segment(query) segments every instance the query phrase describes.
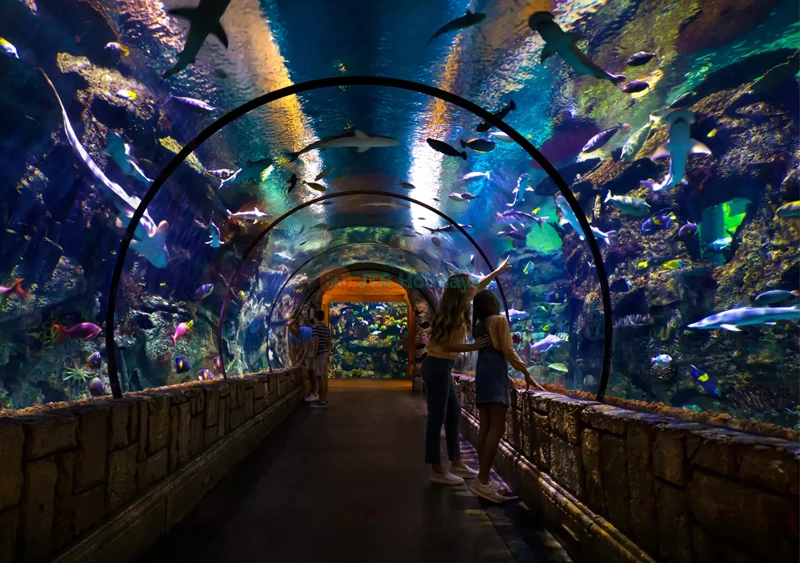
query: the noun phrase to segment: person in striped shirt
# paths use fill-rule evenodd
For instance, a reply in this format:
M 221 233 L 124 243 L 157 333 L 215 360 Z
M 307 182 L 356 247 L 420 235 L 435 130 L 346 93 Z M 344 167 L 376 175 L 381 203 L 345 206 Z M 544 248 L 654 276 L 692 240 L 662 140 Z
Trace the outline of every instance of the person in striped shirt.
M 312 407 L 322 408 L 327 407 L 327 393 L 328 389 L 327 376 L 330 339 L 330 328 L 324 323 L 325 317 L 325 312 L 319 309 L 315 314 L 316 322 L 312 328 L 312 335 L 313 343 L 312 348 L 314 352 L 314 376 L 318 378 L 319 400 L 311 404 Z

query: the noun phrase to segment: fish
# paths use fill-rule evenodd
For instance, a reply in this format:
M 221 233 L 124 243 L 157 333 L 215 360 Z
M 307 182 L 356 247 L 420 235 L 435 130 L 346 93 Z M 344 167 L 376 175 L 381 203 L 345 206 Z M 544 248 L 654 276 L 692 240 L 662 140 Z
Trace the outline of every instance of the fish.
M 493 132 L 489 133 L 489 136 L 496 140 L 501 142 L 510 144 L 515 142 L 509 135 L 501 131 L 496 131 L 498 132 Z
M 102 332 L 102 328 L 94 323 L 85 322 L 74 325 L 68 329 L 58 324 L 54 324 L 53 326 L 57 332 L 55 342 L 59 342 L 66 339 L 90 339 L 95 337 Z
M 630 130 L 630 125 L 626 123 L 621 124 L 605 130 L 592 137 L 584 146 L 581 151 L 584 153 L 592 152 L 599 149 L 609 142 L 614 135 L 620 130 L 625 131 Z
M 550 291 L 545 297 L 545 301 L 549 303 L 567 303 L 568 296 L 565 292 L 557 291 Z
M 800 201 L 796 201 L 787 203 L 779 207 L 776 211 L 776 215 L 779 217 L 800 217 Z
M 728 248 L 732 243 L 732 236 L 718 238 L 707 245 L 707 249 L 712 252 L 720 252 Z
M 185 373 L 191 370 L 191 366 L 187 358 L 177 356 L 174 361 L 176 373 L 180 374 Z
M 89 382 L 88 387 L 89 392 L 92 397 L 99 397 L 105 395 L 105 385 L 101 379 L 97 377 L 93 377 Z
M 221 356 L 214 356 L 212 360 L 212 366 L 214 370 L 215 370 L 217 374 L 221 374 L 222 372 L 222 361 L 220 357 Z
M 288 182 L 287 193 L 288 194 L 296 187 L 298 180 L 298 179 L 297 175 L 293 173 Z
M 228 218 L 229 219 L 245 221 L 262 222 L 268 220 L 269 216 L 268 214 L 262 212 L 257 208 L 252 209 L 254 210 L 233 213 L 228 210 L 226 210 Z
M 213 374 L 210 370 L 206 369 L 202 369 L 197 372 L 196 376 L 199 381 L 206 381 L 215 379 Z
M 578 235 L 581 241 L 585 239 L 583 230 L 574 213 L 568 203 L 566 199 L 562 194 L 558 193 L 554 197 L 555 202 L 561 213 L 561 218 L 558 223 L 563 226 L 567 224 L 571 225 Z
M 639 270 L 643 270 L 647 269 L 649 265 L 647 261 L 641 261 L 637 263 L 636 269 Z
M 627 65 L 632 67 L 641 66 L 647 63 L 655 57 L 656 54 L 642 51 L 634 54 L 630 56 L 626 63 Z
M 323 150 L 334 148 L 355 148 L 357 153 L 362 153 L 374 148 L 381 148 L 397 146 L 400 142 L 396 139 L 385 136 L 371 136 L 358 129 L 349 129 L 341 134 L 316 141 L 296 152 L 288 152 L 289 162 L 294 162 L 299 156 L 307 152 L 318 149 Z
M 474 265 L 475 259 L 475 255 L 473 254 L 474 255 L 470 255 L 470 265 Z
M 396 201 L 380 201 L 378 202 L 364 202 L 359 204 L 360 208 L 371 207 L 397 209 L 410 208 L 410 204 Z
M 634 80 L 624 84 L 620 88 L 623 92 L 630 93 L 638 93 L 650 88 L 650 86 L 648 82 L 641 80 Z
M 768 305 L 782 302 L 800 297 L 800 290 L 795 290 L 791 291 L 785 290 L 771 290 L 759 294 L 754 298 L 754 302 L 760 305 Z
M 196 56 L 209 34 L 215 35 L 227 50 L 228 46 L 228 39 L 225 31 L 219 22 L 228 7 L 230 0 L 201 0 L 196 8 L 175 8 L 168 11 L 169 15 L 189 20 L 190 26 L 186 41 L 175 65 L 164 73 L 163 80 L 182 71 L 190 64 L 194 63 Z
M 494 116 L 500 120 L 503 120 L 511 111 L 516 109 L 516 104 L 512 99 L 505 107 L 498 111 L 493 113 Z M 485 132 L 490 130 L 493 126 L 486 121 L 482 121 L 476 128 L 476 132 Z M 500 135 L 506 135 L 500 131 L 495 134 L 491 134 L 491 136 L 497 135 L 498 140 Z M 511 142 L 510 138 L 507 142 Z
M 471 172 L 463 176 L 462 179 L 464 181 L 469 181 L 474 180 L 479 178 L 483 178 L 490 179 L 491 171 L 484 172 L 480 172 L 474 171 L 476 172 Z
M 130 89 L 124 89 L 117 91 L 116 96 L 123 99 L 131 101 L 135 100 L 137 97 L 137 93 Z
M 220 232 L 218 227 L 211 222 L 209 226 L 210 239 L 204 244 L 212 246 L 210 248 L 219 248 L 221 244 L 220 239 Z
M 210 170 L 203 167 L 202 172 L 207 175 L 214 177 L 221 180 L 228 179 L 236 173 L 236 171 L 229 169 L 222 169 Z
M 785 320 L 794 321 L 800 320 L 800 304 L 792 307 L 742 307 L 728 310 L 713 315 L 686 326 L 691 329 L 722 329 L 735 332 L 740 332 L 738 327 L 771 323 Z
M 513 230 L 504 230 L 498 231 L 497 236 L 500 237 L 505 236 L 512 239 L 520 241 L 525 241 L 527 238 L 527 234 L 511 229 Z
M 632 162 L 657 125 L 661 122 L 662 116 L 655 112 L 650 115 L 648 122 L 645 125 L 630 136 L 623 146 L 621 157 L 623 162 Z
M 606 197 L 603 201 L 606 203 L 611 203 L 622 212 L 630 215 L 639 216 L 647 216 L 650 212 L 650 205 L 643 199 L 637 197 L 625 196 L 612 196 L 611 191 L 609 190 Z
M 677 96 L 675 100 L 668 105 L 668 109 L 677 109 L 693 105 L 699 97 L 695 91 L 687 91 Z
M 458 18 L 452 20 L 437 30 L 431 37 L 428 42 L 429 45 L 440 36 L 447 33 L 467 28 L 479 24 L 486 18 L 486 14 L 478 12 L 474 13 L 469 10 L 466 10 L 464 15 Z
M 697 223 L 692 223 L 687 221 L 687 223 L 679 228 L 677 235 L 678 238 L 686 240 L 686 239 L 690 239 L 695 236 L 697 236 Z
M 320 223 L 315 225 L 310 229 L 312 230 L 316 229 L 317 230 L 325 230 L 329 229 L 329 225 L 325 223 Z
M 431 239 L 434 246 L 440 247 L 441 245 L 441 244 L 440 240 L 436 237 L 435 236 Z
M 381 334 L 381 331 L 380 330 L 376 330 L 371 332 L 371 335 L 377 335 Z
M 553 348 L 557 347 L 565 343 L 565 340 L 556 335 L 550 334 L 543 339 L 532 344 L 532 351 L 536 354 L 542 354 L 548 351 Z
M 321 171 L 315 178 L 314 182 L 318 182 L 321 180 L 330 173 L 331 169 L 331 167 L 327 167 Z
M 462 148 L 469 148 L 476 152 L 491 152 L 496 148 L 496 144 L 493 141 L 485 139 L 475 138 L 467 141 L 461 140 L 460 141 Z
M 304 182 L 308 187 L 316 191 L 323 193 L 325 193 L 327 189 L 327 187 L 319 183 L 315 182 Z
M 86 361 L 86 365 L 95 370 L 99 369 L 102 365 L 102 357 L 100 352 L 95 352 L 89 356 Z
M 523 270 L 523 274 L 528 275 L 534 270 L 534 265 L 532 261 L 528 261 L 526 265 L 524 266 Z
M 677 218 L 674 213 L 670 212 L 668 213 L 662 212 L 644 221 L 641 228 L 641 232 L 644 234 L 651 234 L 669 228 Z
M 669 140 L 664 144 L 658 147 L 650 158 L 654 161 L 666 157 L 670 157 L 669 171 L 664 180 L 659 183 L 652 180 L 644 180 L 639 183 L 655 192 L 671 188 L 680 183 L 686 184 L 685 175 L 689 154 L 711 154 L 710 149 L 702 143 L 690 137 L 690 127 L 695 121 L 694 115 L 686 109 L 678 109 L 667 115 L 664 120 L 669 126 Z
M 553 364 L 547 364 L 547 367 L 552 370 L 557 372 L 566 373 L 569 371 L 566 365 L 562 363 L 555 363 Z
M 596 378 L 592 375 L 588 375 L 584 377 L 583 382 L 584 386 L 592 386 L 596 384 L 597 382 Z
M 175 348 L 177 346 L 177 340 L 185 334 L 189 330 L 192 328 L 193 322 L 191 319 L 190 321 L 181 323 L 177 326 L 174 333 L 171 337 L 173 340 Z
M 545 45 L 541 53 L 540 62 L 544 63 L 551 55 L 558 54 L 578 75 L 591 76 L 603 80 L 607 80 L 615 84 L 620 84 L 626 80 L 625 76 L 612 74 L 601 68 L 585 54 L 577 48 L 576 43 L 585 38 L 576 32 L 565 33 L 555 21 L 552 13 L 539 11 L 531 15 L 528 21 L 530 28 L 538 33 L 544 41 Z
M 688 262 L 680 259 L 673 259 L 662 264 L 661 267 L 668 270 L 674 270 L 679 269 L 689 264 Z
M 0 51 L 9 56 L 13 58 L 19 59 L 19 55 L 17 50 L 15 46 L 7 40 L 1 37 L 0 38 Z
M 400 182 L 400 186 L 406 189 L 413 190 L 411 189 L 415 189 L 415 186 L 412 184 L 408 182 Z
M 175 96 L 170 92 L 168 95 L 166 100 L 160 105 L 164 105 L 174 99 L 198 113 L 212 113 L 218 110 L 215 107 L 202 100 L 188 97 L 179 96 Z
M 691 375 L 704 391 L 716 397 L 721 397 L 717 386 L 705 371 L 693 365 L 690 365 L 691 371 Z
M 528 186 L 523 191 L 522 187 L 526 179 L 529 180 L 531 176 L 527 173 L 522 173 L 519 177 L 516 185 L 512 193 L 513 199 L 511 203 L 506 203 L 506 207 L 510 207 L 512 208 L 517 205 L 518 202 L 524 201 L 525 193 L 535 191 L 532 187 Z M 522 194 L 522 197 L 519 195 Z
M 658 367 L 665 367 L 669 365 L 672 361 L 672 357 L 666 354 L 660 354 L 651 358 L 651 365 Z
M 24 278 L 18 278 L 9 286 L 0 286 L 0 294 L 5 299 L 12 295 L 16 295 L 23 298 L 27 298 L 31 295 L 21 287 L 24 280 Z
M 528 317 L 528 313 L 524 311 L 517 310 L 512 308 L 508 310 L 509 319 L 512 320 L 517 320 Z
M 130 51 L 128 47 L 127 47 L 121 43 L 117 42 L 110 42 L 105 45 L 104 49 L 114 51 L 120 54 L 124 57 L 128 57 L 130 55 Z
M 627 279 L 622 278 L 616 280 L 610 284 L 610 289 L 612 292 L 616 292 L 620 293 L 629 291 L 633 284 Z
M 196 300 L 201 301 L 206 298 L 210 296 L 213 292 L 214 288 L 213 284 L 203 284 L 197 288 L 193 294 L 193 298 Z
M 131 146 L 127 144 L 119 134 L 112 131 L 106 137 L 106 145 L 103 152 L 111 157 L 111 158 L 119 167 L 125 175 L 130 176 L 139 181 L 148 184 L 152 183 L 152 179 L 148 178 L 140 168 L 137 160 L 133 157 Z
M 436 139 L 429 138 L 425 140 L 429 146 L 438 152 L 448 156 L 456 157 L 460 157 L 467 161 L 467 155 L 466 151 L 461 152 L 447 143 Z
M 611 245 L 611 236 L 617 232 L 612 230 L 613 231 L 604 232 L 594 226 L 590 226 L 591 230 L 598 242 L 603 243 L 607 245 Z
M 57 90 L 44 71 L 40 71 L 55 95 L 61 110 L 66 135 L 69 143 L 78 157 L 85 165 L 94 177 L 105 189 L 105 193 L 111 200 L 120 213 L 116 221 L 119 226 L 126 227 L 141 201 L 139 198 L 129 196 L 122 187 L 108 179 L 93 160 L 80 142 L 72 126 Z M 165 243 L 169 226 L 167 221 L 163 221 L 157 225 L 146 209 L 135 230 L 133 239 L 130 248 L 142 255 L 156 268 L 166 268 L 168 260 L 168 255 Z
M 519 344 L 522 342 L 522 338 L 521 334 L 517 332 L 512 335 L 512 342 L 515 344 Z
M 520 211 L 511 209 L 505 211 L 496 213 L 497 218 L 502 221 L 507 220 L 522 221 L 531 220 L 535 219 L 533 215 Z

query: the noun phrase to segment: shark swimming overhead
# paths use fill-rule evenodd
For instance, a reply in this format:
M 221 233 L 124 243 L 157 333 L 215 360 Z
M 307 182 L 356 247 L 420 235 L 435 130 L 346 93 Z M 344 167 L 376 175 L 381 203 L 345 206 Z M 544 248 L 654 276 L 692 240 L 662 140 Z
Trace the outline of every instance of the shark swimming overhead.
M 215 35 L 227 49 L 229 40 L 221 25 L 220 20 L 227 8 L 231 0 L 201 0 L 196 8 L 177 8 L 167 11 L 171 15 L 189 20 L 190 26 L 189 31 L 184 48 L 179 55 L 176 64 L 164 73 L 163 78 L 166 79 L 180 72 L 195 61 L 196 56 L 209 34 Z
M 712 315 L 694 323 L 687 325 L 687 328 L 698 329 L 722 329 L 737 332 L 741 330 L 737 327 L 764 324 L 769 324 L 784 320 L 793 321 L 800 321 L 800 305 L 791 307 L 743 307 L 725 311 Z

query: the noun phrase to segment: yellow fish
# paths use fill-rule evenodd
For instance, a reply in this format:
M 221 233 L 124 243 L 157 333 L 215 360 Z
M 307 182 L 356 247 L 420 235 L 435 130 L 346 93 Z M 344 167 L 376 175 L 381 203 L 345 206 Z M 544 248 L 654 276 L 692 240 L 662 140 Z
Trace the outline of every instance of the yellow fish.
M 715 128 L 711 130 L 707 135 L 708 138 L 712 138 L 715 137 L 718 132 L 719 131 Z
M 648 262 L 646 261 L 642 261 L 637 264 L 637 269 L 639 270 L 643 270 L 647 268 L 648 266 Z
M 110 42 L 106 44 L 105 49 L 113 50 L 119 53 L 124 57 L 130 56 L 130 50 L 124 45 L 118 42 Z
M 542 328 L 542 332 L 548 332 L 550 328 L 550 326 L 548 325 L 544 325 Z
M 525 266 L 522 272 L 526 275 L 530 274 L 534 267 L 533 263 L 530 260 Z
M 662 264 L 662 268 L 671 270 L 678 269 L 686 265 L 686 261 L 678 259 L 674 259 Z
M 136 99 L 137 96 L 136 92 L 133 91 L 129 89 L 125 89 L 117 92 L 117 97 L 131 101 Z
M 541 210 L 540 207 L 536 207 L 538 208 L 533 209 L 532 214 L 537 215 L 540 211 Z

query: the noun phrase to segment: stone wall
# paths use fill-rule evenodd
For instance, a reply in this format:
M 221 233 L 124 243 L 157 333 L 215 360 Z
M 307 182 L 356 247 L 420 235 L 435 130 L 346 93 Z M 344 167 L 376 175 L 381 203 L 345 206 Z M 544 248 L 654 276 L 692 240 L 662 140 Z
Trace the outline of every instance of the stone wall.
M 569 529 L 565 543 L 576 559 L 591 561 L 630 561 L 653 560 L 666 563 L 756 562 L 795 563 L 800 559 L 798 544 L 798 486 L 800 478 L 800 444 L 644 413 L 551 393 L 519 391 L 513 394 L 505 438 L 497 468 L 533 509 L 542 513 L 555 526 Z M 473 434 L 478 414 L 474 402 L 474 380 L 466 376 L 455 377 L 464 412 L 465 435 Z
M 238 428 L 261 418 L 290 395 L 301 398 L 302 377 L 301 371 L 282 371 L 150 390 L 127 395 L 121 400 L 104 399 L 81 403 L 34 414 L 22 414 L 0 418 L 0 561 L 5 563 L 41 561 L 70 548 L 170 477 L 183 470 L 205 452 L 235 435 Z M 191 506 L 201 495 L 187 500 Z M 284 407 L 279 414 L 285 416 L 289 409 Z

